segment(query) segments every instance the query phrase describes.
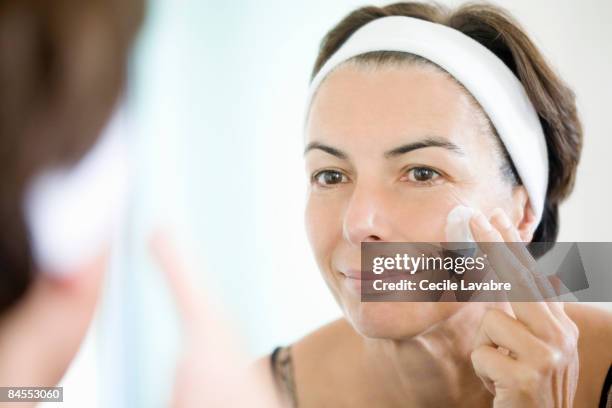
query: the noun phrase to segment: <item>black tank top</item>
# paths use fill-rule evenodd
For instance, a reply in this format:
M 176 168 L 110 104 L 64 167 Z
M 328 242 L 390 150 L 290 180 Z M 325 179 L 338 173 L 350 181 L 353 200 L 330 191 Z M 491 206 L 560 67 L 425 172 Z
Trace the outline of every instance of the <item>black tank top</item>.
M 608 371 L 604 384 L 601 395 L 599 406 L 599 408 L 612 408 L 612 365 Z

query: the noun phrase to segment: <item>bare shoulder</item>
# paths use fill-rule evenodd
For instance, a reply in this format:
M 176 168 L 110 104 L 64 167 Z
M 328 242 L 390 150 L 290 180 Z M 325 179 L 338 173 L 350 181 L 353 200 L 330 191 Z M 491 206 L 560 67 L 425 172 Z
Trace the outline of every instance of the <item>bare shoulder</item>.
M 344 364 L 337 364 L 338 357 L 338 351 L 343 349 L 351 342 L 351 338 L 355 333 L 347 322 L 342 318 L 331 322 L 312 332 L 290 345 L 285 346 L 279 358 L 287 360 L 289 373 L 281 373 L 289 378 L 276 378 L 280 373 L 275 373 L 272 367 L 271 354 L 265 355 L 252 362 L 252 368 L 259 378 L 265 378 L 266 388 L 272 388 L 278 402 L 275 406 L 292 407 L 292 398 L 298 398 L 300 406 L 318 406 L 317 402 L 305 401 L 310 395 L 325 396 L 320 392 L 315 393 L 307 392 L 313 390 L 331 389 L 329 380 L 337 377 L 333 371 L 340 367 L 344 367 Z M 291 396 L 287 386 L 294 387 L 295 396 Z
M 292 345 L 292 354 L 296 365 L 300 369 L 300 373 L 303 377 L 318 371 L 324 362 L 326 370 L 331 370 L 343 364 L 337 364 L 345 352 L 359 346 L 357 335 L 349 324 L 343 317 L 325 325 L 304 337 Z
M 576 406 L 597 406 L 603 387 L 606 376 L 612 364 L 612 312 L 597 307 L 580 304 L 567 304 L 565 308 L 566 313 L 574 322 L 578 326 L 579 332 L 578 348 L 580 361 L 580 372 L 578 388 L 576 398 Z
M 612 312 L 599 307 L 573 303 L 565 305 L 565 310 L 567 314 L 577 325 L 580 332 L 580 345 L 588 349 L 585 352 L 597 354 L 599 359 L 606 357 L 612 361 Z
M 357 372 L 351 364 L 354 359 L 346 358 L 347 354 L 355 356 L 360 354 L 360 348 L 361 344 L 359 336 L 345 319 L 341 318 L 326 325 L 309 334 L 292 345 L 292 353 L 294 368 L 297 399 L 300 406 L 325 406 L 336 400 L 346 386 L 347 380 Z
M 356 334 L 348 322 L 344 318 L 340 318 L 325 325 L 304 337 L 297 342 L 292 346 L 295 355 L 301 354 L 305 356 L 318 355 L 325 355 L 326 357 L 335 354 L 335 349 L 340 348 L 344 349 L 350 341 L 356 339 Z

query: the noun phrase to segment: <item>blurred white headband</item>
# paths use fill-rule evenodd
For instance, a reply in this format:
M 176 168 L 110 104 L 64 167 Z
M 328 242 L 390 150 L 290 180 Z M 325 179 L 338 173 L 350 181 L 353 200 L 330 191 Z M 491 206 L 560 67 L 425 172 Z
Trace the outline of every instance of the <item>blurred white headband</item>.
M 537 220 L 541 219 L 548 184 L 548 158 L 545 137 L 538 116 L 521 83 L 508 67 L 486 47 L 459 31 L 443 25 L 405 16 L 392 16 L 375 20 L 358 29 L 322 67 L 311 82 L 307 105 L 308 111 L 318 88 L 327 75 L 339 65 L 353 57 L 370 52 L 381 51 L 397 51 L 418 55 L 438 65 L 462 84 L 480 104 L 495 127 L 526 189 Z
M 91 150 L 74 167 L 49 169 L 33 179 L 26 192 L 24 207 L 25 218 L 29 230 L 33 256 L 37 267 L 46 272 L 56 275 L 71 272 L 99 254 L 109 245 L 120 215 L 124 206 L 128 183 L 127 152 L 121 129 L 122 122 L 120 112 L 116 114 Z

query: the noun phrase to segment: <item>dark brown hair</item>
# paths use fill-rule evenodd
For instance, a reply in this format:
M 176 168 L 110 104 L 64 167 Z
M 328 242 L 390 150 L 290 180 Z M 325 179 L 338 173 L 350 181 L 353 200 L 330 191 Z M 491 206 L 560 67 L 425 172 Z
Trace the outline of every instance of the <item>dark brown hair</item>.
M 577 112 L 574 93 L 557 75 L 518 23 L 502 8 L 487 4 L 467 4 L 453 10 L 436 3 L 401 2 L 382 7 L 365 7 L 357 9 L 348 15 L 329 31 L 322 41 L 312 74 L 313 78 L 324 64 L 356 30 L 372 21 L 386 16 L 407 16 L 449 26 L 476 40 L 497 55 L 513 72 L 523 85 L 538 114 L 545 133 L 549 159 L 549 179 L 543 215 L 531 242 L 555 242 L 559 227 L 558 206 L 572 191 L 582 146 L 582 128 Z M 364 57 L 379 63 L 396 59 L 395 53 L 377 52 Z M 518 175 L 512 170 L 519 183 Z
M 11 305 L 24 293 L 32 279 L 33 269 L 27 228 L 24 223 L 22 208 L 23 195 L 29 179 L 47 166 L 73 163 L 92 146 L 112 111 L 123 85 L 129 47 L 143 16 L 143 0 L 0 0 L 0 161 L 1 165 L 0 178 L 0 313 Z

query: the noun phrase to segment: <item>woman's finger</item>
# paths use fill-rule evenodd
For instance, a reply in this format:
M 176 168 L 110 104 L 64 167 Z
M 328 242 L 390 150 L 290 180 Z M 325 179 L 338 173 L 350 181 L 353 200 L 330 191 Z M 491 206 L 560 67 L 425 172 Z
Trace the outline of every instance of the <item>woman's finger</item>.
M 512 285 L 512 289 L 508 295 L 509 299 L 516 298 L 523 300 L 535 300 L 542 297 L 530 273 L 526 272 L 523 265 L 503 242 L 505 242 L 501 234 L 489 221 L 481 212 L 477 212 L 472 218 L 470 222 L 472 233 L 478 245 L 487 257 L 489 263 L 502 282 L 507 282 Z
M 516 319 L 499 309 L 491 308 L 484 315 L 475 337 L 474 348 L 475 349 L 481 346 L 491 346 L 502 347 L 510 351 L 512 357 L 522 361 L 528 362 L 538 358 L 538 355 L 547 351 L 545 344 L 538 338 L 520 321 Z
M 546 303 L 541 301 L 542 296 L 531 274 L 504 243 L 501 233 L 492 225 L 482 213 L 477 213 L 471 220 L 472 232 L 479 246 L 488 257 L 488 261 L 501 281 L 510 283 L 512 288 L 508 295 L 512 308 L 517 318 L 528 326 L 534 334 L 545 337 L 550 330 L 555 330 L 558 322 L 554 314 Z
M 543 299 L 549 299 L 552 301 L 558 297 L 558 294 L 551 283 L 548 278 L 539 272 L 537 263 L 527 248 L 527 245 L 522 240 L 518 231 L 504 210 L 500 208 L 496 208 L 492 213 L 490 219 L 491 224 L 497 229 L 506 245 L 521 263 L 525 267 L 524 271 L 531 274 L 534 281 Z
M 476 374 L 481 379 L 488 390 L 495 396 L 498 388 L 510 388 L 515 384 L 509 384 L 512 378 L 521 378 L 521 367 L 517 361 L 506 355 L 496 347 L 484 345 L 473 350 L 470 357 Z
M 547 305 L 555 316 L 559 318 L 564 314 L 563 306 L 557 301 L 558 293 L 554 288 L 549 279 L 538 271 L 537 263 L 522 240 L 518 231 L 502 208 L 497 208 L 492 213 L 490 221 L 494 228 L 498 230 L 506 245 L 524 267 L 520 270 L 526 274 L 531 274 L 533 281 L 539 292 L 538 299 L 532 299 L 535 301 L 544 300 Z
M 168 234 L 158 231 L 150 238 L 150 249 L 166 277 L 183 320 L 183 329 L 187 336 L 177 368 L 171 406 L 177 408 L 198 406 L 251 407 L 276 407 L 273 389 L 262 381 L 249 367 L 248 359 L 236 337 L 234 332 L 223 317 L 219 308 L 214 308 L 212 301 L 205 301 L 196 289 L 191 274 L 192 270 L 181 255 Z
M 157 230 L 151 236 L 149 242 L 149 248 L 154 259 L 159 265 L 168 283 L 179 312 L 184 324 L 185 328 L 189 330 L 195 326 L 201 324 L 200 321 L 205 317 L 204 313 L 205 309 L 202 298 L 198 295 L 190 275 L 191 270 L 180 255 L 177 248 L 167 232 Z

